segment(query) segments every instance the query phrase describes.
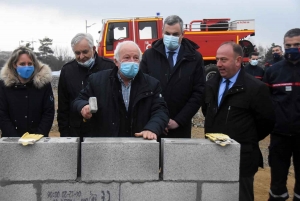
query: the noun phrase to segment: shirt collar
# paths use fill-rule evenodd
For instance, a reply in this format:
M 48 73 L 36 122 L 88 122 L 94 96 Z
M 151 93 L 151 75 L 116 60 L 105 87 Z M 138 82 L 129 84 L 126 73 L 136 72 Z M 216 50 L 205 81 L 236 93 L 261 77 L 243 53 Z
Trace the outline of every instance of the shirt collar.
M 122 78 L 119 73 L 119 70 L 117 74 L 119 81 L 120 81 L 122 85 L 126 86 Z M 128 84 L 128 86 L 130 86 L 132 81 L 134 80 L 134 78 L 130 80 Z
M 229 79 L 231 83 L 235 83 L 239 74 L 241 69 L 239 69 L 239 70 L 234 76 Z M 227 78 L 222 78 L 222 81 L 223 83 L 226 79 Z
M 178 54 L 179 50 L 181 45 L 179 45 L 177 49 L 170 51 L 172 50 L 169 50 L 165 45 L 165 51 L 167 55 L 169 53 L 167 52 L 171 52 L 169 51 L 174 52 L 176 53 L 174 54 Z

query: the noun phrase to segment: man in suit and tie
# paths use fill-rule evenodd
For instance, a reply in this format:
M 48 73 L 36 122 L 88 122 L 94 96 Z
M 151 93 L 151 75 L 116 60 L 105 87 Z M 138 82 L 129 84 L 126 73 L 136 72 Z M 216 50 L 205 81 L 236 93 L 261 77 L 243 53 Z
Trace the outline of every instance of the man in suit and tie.
M 165 135 L 162 135 L 161 138 L 191 138 L 191 119 L 198 111 L 201 105 L 205 83 L 203 60 L 202 55 L 196 50 L 200 47 L 193 42 L 185 38 L 184 39 L 183 23 L 182 19 L 176 15 L 171 15 L 166 18 L 164 22 L 162 39 L 157 40 L 153 42 L 152 47 L 144 52 L 140 65 L 140 69 L 145 73 L 159 80 L 162 87 L 162 93 L 168 106 L 170 118 L 167 128 L 165 130 Z
M 227 135 L 241 144 L 239 191 L 239 201 L 254 201 L 253 185 L 254 176 L 257 171 L 259 166 L 263 166 L 263 161 L 258 142 L 266 137 L 272 131 L 274 124 L 274 112 L 270 95 L 268 88 L 264 83 L 247 73 L 241 65 L 243 58 L 243 51 L 241 46 L 233 42 L 225 42 L 218 48 L 216 56 L 217 65 L 219 72 L 211 79 L 207 81 L 205 89 L 204 100 L 202 110 L 205 117 L 205 133 L 222 133 Z

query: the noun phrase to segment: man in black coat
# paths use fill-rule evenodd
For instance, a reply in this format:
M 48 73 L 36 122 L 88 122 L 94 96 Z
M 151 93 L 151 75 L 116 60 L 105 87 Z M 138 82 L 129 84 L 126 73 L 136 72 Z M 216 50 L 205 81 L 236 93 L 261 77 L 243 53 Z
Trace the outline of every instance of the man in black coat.
M 249 62 L 245 67 L 245 71 L 256 78 L 260 80 L 262 80 L 264 75 L 264 71 L 258 64 L 258 53 L 256 52 L 254 52 L 250 54 L 249 58 Z
M 270 67 L 276 63 L 284 59 L 283 56 L 283 54 L 282 47 L 278 45 L 274 45 L 276 46 L 273 46 L 271 52 L 272 50 L 272 56 L 273 58 L 265 63 L 265 67 L 264 69 L 265 71 Z
M 90 75 L 94 73 L 102 70 L 111 69 L 115 67 L 113 61 L 105 58 L 100 57 L 97 55 L 96 48 L 93 43 L 93 37 L 89 34 L 79 33 L 72 39 L 71 44 L 73 51 L 75 55 L 75 59 L 71 61 L 64 65 L 61 71 L 58 87 L 58 104 L 57 119 L 59 128 L 60 136 L 65 137 L 71 136 L 72 137 L 82 137 L 82 135 L 87 134 L 90 130 L 90 122 L 84 122 L 81 115 L 71 110 L 71 104 L 73 100 L 77 97 L 79 93 L 87 84 L 87 80 Z
M 274 127 L 274 114 L 270 94 L 266 85 L 252 76 L 245 72 L 241 65 L 243 57 L 243 52 L 241 46 L 233 42 L 226 42 L 221 45 L 217 51 L 216 59 L 219 72 L 211 79 L 207 81 L 205 91 L 205 103 L 202 108 L 205 116 L 205 133 L 224 133 L 241 144 L 240 174 L 240 178 L 239 182 L 240 186 L 239 201 L 254 201 L 253 184 L 254 176 L 258 169 L 263 164 L 262 157 L 259 147 L 258 142 L 266 137 Z
M 286 200 L 290 197 L 286 186 L 287 182 L 287 177 L 291 163 L 291 159 L 293 159 L 295 178 L 294 192 L 293 201 L 300 201 L 300 121 L 300 28 L 295 28 L 286 32 L 284 36 L 284 44 L 285 52 L 283 61 L 278 62 L 266 71 L 263 81 L 269 86 L 274 107 L 276 119 L 276 123 L 270 137 L 269 156 L 269 164 L 271 168 L 271 182 L 268 201 L 281 201 Z
M 80 92 L 79 97 L 76 98 L 73 104 L 73 109 L 85 119 L 90 119 L 92 130 L 90 137 L 143 137 L 146 139 L 156 139 L 164 130 L 167 125 L 169 117 L 166 104 L 161 94 L 161 88 L 158 80 L 139 71 L 139 65 L 142 54 L 138 46 L 132 41 L 125 41 L 118 44 L 115 51 L 115 63 L 117 67 L 111 70 L 101 71 L 90 76 L 88 86 Z M 98 111 L 93 114 L 90 112 L 89 97 L 97 97 Z
M 204 89 L 205 81 L 202 55 L 196 50 L 200 47 L 190 40 L 183 38 L 183 22 L 181 18 L 173 14 L 165 19 L 163 27 L 163 39 L 156 40 L 152 45 L 152 47 L 144 52 L 140 67 L 142 71 L 154 77 L 160 81 L 163 91 L 162 93 L 167 103 L 170 115 L 169 122 L 165 134 L 161 137 L 168 138 L 191 138 L 191 119 L 196 114 L 200 107 Z

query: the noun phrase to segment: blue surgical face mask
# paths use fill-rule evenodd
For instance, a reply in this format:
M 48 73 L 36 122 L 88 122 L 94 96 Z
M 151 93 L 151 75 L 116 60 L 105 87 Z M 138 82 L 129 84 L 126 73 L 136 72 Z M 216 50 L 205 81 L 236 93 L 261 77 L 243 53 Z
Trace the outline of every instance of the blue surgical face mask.
M 126 78 L 130 79 L 134 78 L 137 74 L 139 70 L 139 64 L 135 62 L 122 62 L 120 67 L 120 71 Z
M 280 55 L 279 53 L 273 53 L 273 58 L 275 61 L 279 60 L 281 56 Z
M 87 68 L 90 68 L 94 65 L 95 61 L 95 60 L 92 56 L 91 58 L 83 63 L 81 62 L 79 62 L 77 63 Z
M 26 79 L 30 78 L 34 71 L 34 66 L 17 66 L 16 70 L 19 76 L 25 79 Z
M 164 34 L 163 39 L 164 44 L 167 48 L 167 49 L 172 51 L 177 49 L 179 46 L 179 37 L 175 36 L 167 35 Z
M 290 61 L 294 62 L 292 61 L 296 61 L 300 60 L 300 48 L 288 48 L 290 49 L 285 49 L 285 56 L 286 60 Z
M 250 63 L 252 66 L 256 66 L 258 64 L 258 60 L 250 60 Z

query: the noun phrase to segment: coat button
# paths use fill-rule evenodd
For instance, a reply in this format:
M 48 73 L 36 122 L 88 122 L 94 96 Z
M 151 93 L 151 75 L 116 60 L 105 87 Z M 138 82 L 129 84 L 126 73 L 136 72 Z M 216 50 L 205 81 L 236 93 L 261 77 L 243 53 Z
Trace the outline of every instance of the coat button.
M 27 118 L 27 116 L 24 117 Z
M 25 96 L 25 98 L 28 98 L 28 96 Z

